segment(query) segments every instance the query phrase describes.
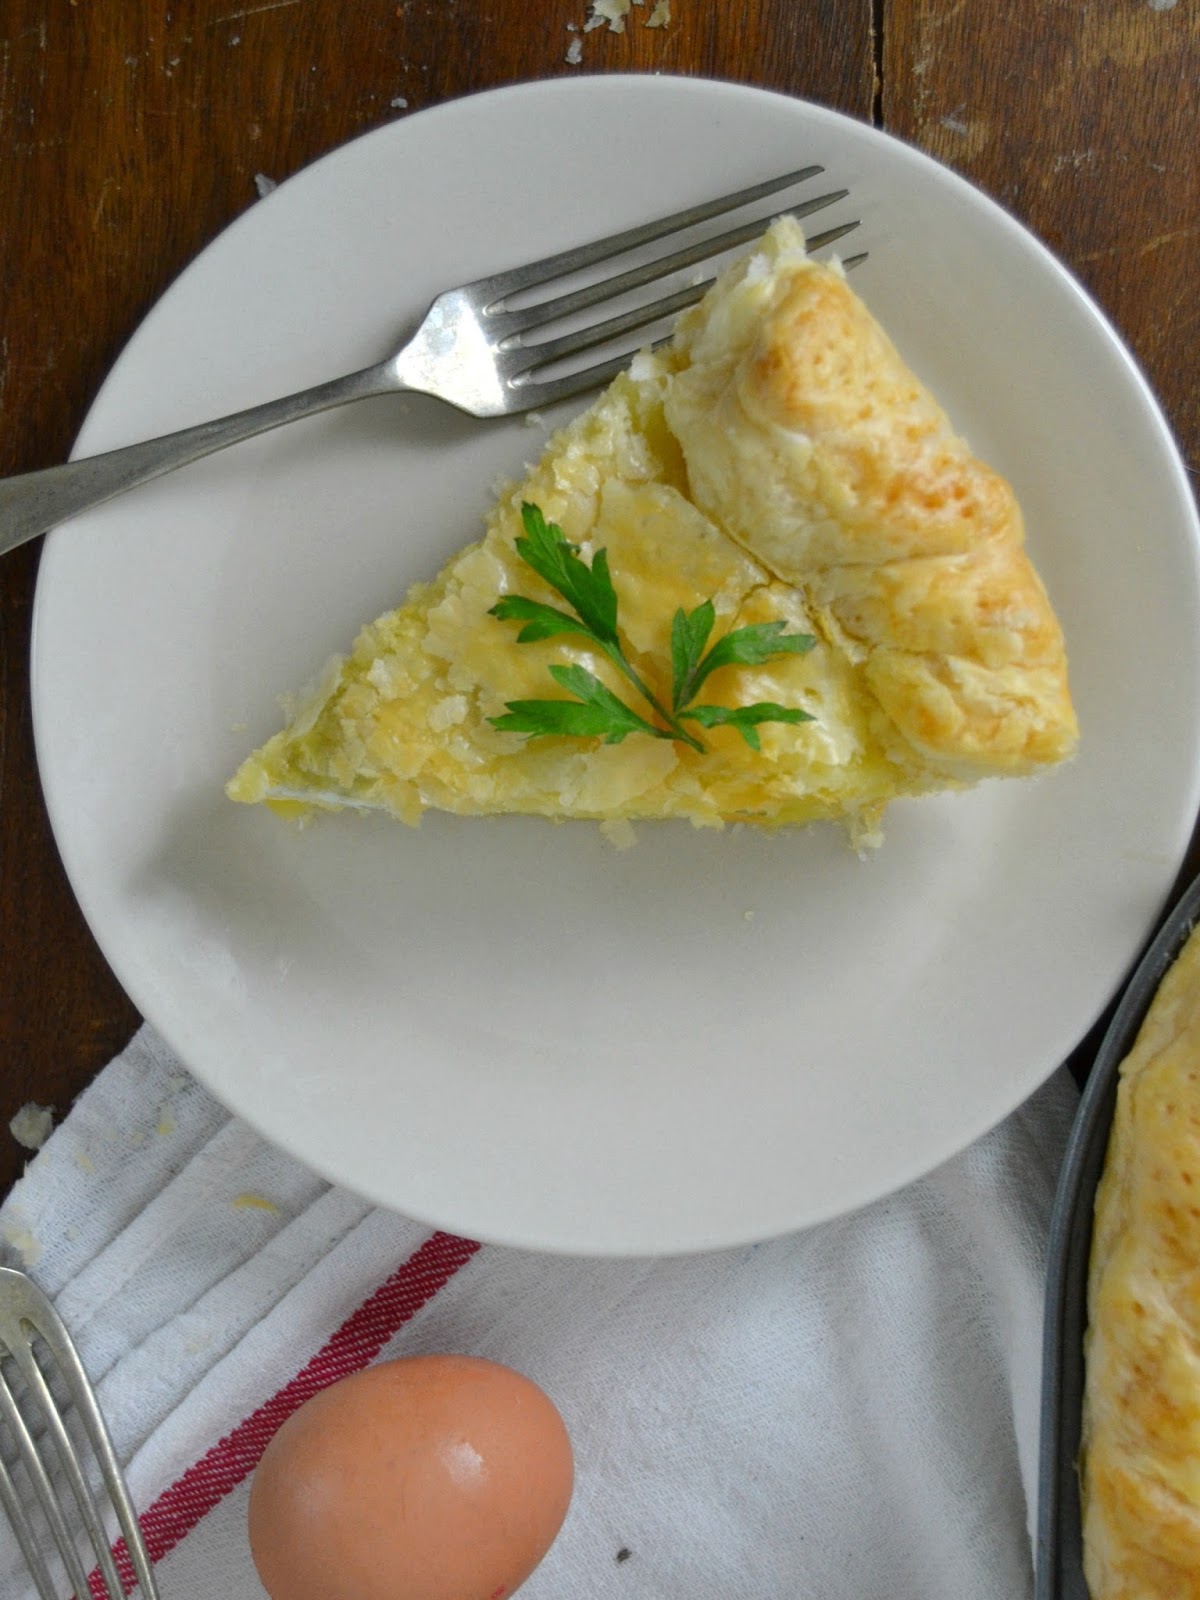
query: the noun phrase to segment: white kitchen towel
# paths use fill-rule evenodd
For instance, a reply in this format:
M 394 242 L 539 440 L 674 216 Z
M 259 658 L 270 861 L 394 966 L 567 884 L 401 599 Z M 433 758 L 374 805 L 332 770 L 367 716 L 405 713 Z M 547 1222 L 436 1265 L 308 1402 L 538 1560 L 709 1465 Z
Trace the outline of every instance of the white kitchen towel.
M 521 1593 L 528 1600 L 915 1600 L 1018 1600 L 1031 1594 L 1043 1261 L 1056 1177 L 1078 1093 L 1064 1070 L 990 1135 L 922 1180 L 850 1216 L 760 1245 L 683 1258 L 623 1261 L 551 1257 L 459 1239 L 374 1207 L 319 1179 L 221 1108 L 146 1028 L 70 1109 L 0 1209 L 0 1234 L 57 1303 L 94 1378 L 157 1564 L 163 1600 L 262 1600 L 244 1529 L 249 1475 L 271 1432 L 308 1393 L 374 1359 L 435 1350 L 471 1353 L 511 1364 L 543 1386 L 563 1412 L 577 1457 L 575 1497 L 559 1538 Z M 0 1529 L 0 1600 L 33 1594 L 7 1527 Z

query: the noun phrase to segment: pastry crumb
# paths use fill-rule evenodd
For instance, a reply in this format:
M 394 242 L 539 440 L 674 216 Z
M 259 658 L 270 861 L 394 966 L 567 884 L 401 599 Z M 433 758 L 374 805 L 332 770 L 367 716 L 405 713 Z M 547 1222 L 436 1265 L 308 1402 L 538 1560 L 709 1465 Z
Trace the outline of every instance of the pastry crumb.
M 565 57 L 566 64 L 575 65 L 580 64 L 582 57 L 582 41 L 576 36 L 570 41 Z
M 233 1196 L 232 1207 L 238 1210 L 259 1210 L 274 1214 L 279 1214 L 279 1207 L 265 1196 L 250 1191 Z
M 54 1116 L 53 1108 L 29 1101 L 18 1110 L 9 1123 L 10 1131 L 16 1142 L 26 1149 L 33 1151 L 39 1150 L 52 1132 Z
M 624 851 L 637 844 L 637 835 L 632 823 L 626 818 L 603 820 L 599 825 L 600 832 L 615 849 Z
M 11 1217 L 5 1220 L 3 1227 L 3 1240 L 20 1256 L 22 1264 L 27 1267 L 34 1265 L 40 1257 L 42 1252 L 41 1242 L 27 1225 L 17 1217 Z
M 255 173 L 254 178 L 255 187 L 259 197 L 264 198 L 277 187 L 277 181 L 262 173 Z
M 671 18 L 670 0 L 657 0 L 644 25 L 649 28 L 665 28 L 669 25 Z
M 625 19 L 630 9 L 631 0 L 592 0 L 591 14 L 585 24 L 585 32 L 607 24 L 609 31 L 622 34 L 625 30 Z

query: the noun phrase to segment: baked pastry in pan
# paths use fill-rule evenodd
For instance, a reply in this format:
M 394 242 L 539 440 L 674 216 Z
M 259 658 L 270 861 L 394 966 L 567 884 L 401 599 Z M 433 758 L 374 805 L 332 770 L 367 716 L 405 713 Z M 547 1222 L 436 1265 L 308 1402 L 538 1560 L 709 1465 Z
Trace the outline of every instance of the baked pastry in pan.
M 1096 1199 L 1090 1260 L 1080 1469 L 1084 1571 L 1093 1600 L 1180 1600 L 1200 1596 L 1200 931 L 1195 931 L 1163 978 L 1130 1051 L 1120 1064 L 1116 1106 Z
M 347 657 L 332 663 L 280 732 L 246 760 L 227 788 L 231 798 L 289 809 L 380 808 L 411 824 L 430 806 L 459 814 L 521 813 L 615 823 L 676 817 L 711 826 L 735 821 L 767 826 L 841 818 L 857 845 L 877 842 L 883 808 L 894 799 L 1036 772 L 1069 756 L 1078 741 L 1062 631 L 1024 546 L 1021 512 L 1009 483 L 974 456 L 834 264 L 810 260 L 798 224 L 782 219 L 681 319 L 669 345 L 640 354 L 590 408 L 551 439 L 540 461 L 496 502 L 483 536 L 361 633 Z M 578 631 L 533 637 L 501 603 L 508 597 L 561 610 L 564 598 L 527 559 L 531 515 L 592 571 L 611 577 L 622 661 Z M 611 708 L 607 693 L 651 724 L 651 731 L 613 731 L 599 708 L 574 719 L 598 732 L 528 731 L 512 707 L 582 696 Z M 702 632 L 706 649 L 741 629 L 756 649 L 727 649 L 703 680 L 703 706 L 670 724 L 679 695 L 679 615 Z

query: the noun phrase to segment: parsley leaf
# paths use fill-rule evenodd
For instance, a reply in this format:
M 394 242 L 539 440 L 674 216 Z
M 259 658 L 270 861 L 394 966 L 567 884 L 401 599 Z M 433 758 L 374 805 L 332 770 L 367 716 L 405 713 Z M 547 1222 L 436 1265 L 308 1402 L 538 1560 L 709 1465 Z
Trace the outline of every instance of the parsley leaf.
M 508 702 L 507 714 L 490 719 L 496 728 L 531 734 L 567 734 L 581 736 L 603 736 L 606 743 L 617 744 L 631 733 L 642 732 L 658 737 L 672 737 L 640 716 L 588 670 L 579 665 L 555 666 L 549 668 L 550 676 L 576 698 L 570 700 L 552 699 L 530 699 Z
M 712 601 L 708 600 L 689 614 L 681 608 L 676 612 L 672 622 L 671 647 L 674 685 L 671 705 L 676 712 L 694 696 L 696 674 L 715 620 L 715 609 Z
M 581 634 L 585 637 L 591 636 L 579 619 L 548 605 L 517 595 L 505 596 L 489 613 L 502 620 L 523 620 L 525 624 L 518 633 L 518 642 L 528 642 L 568 633 Z
M 702 727 L 735 726 L 752 750 L 762 748 L 756 727 L 765 722 L 798 723 L 813 720 L 807 712 L 767 701 L 736 708 L 694 704 L 696 694 L 713 671 L 730 666 L 759 666 L 783 654 L 804 654 L 816 643 L 811 635 L 786 632 L 786 621 L 771 621 L 732 629 L 707 648 L 717 616 L 711 598 L 689 613 L 680 607 L 673 618 L 671 632 L 672 695 L 670 709 L 663 705 L 627 657 L 617 629 L 618 601 L 604 549 L 597 551 L 589 565 L 557 524 L 547 522 L 538 506 L 527 503 L 522 506 L 523 534 L 514 541 L 518 554 L 572 609 L 568 612 L 521 595 L 504 595 L 489 612 L 499 620 L 521 622 L 518 643 L 574 634 L 589 640 L 620 671 L 659 720 L 644 718 L 583 665 L 550 666 L 551 677 L 572 697 L 568 699 L 522 699 L 507 703 L 506 714 L 488 719 L 497 729 L 535 735 L 597 736 L 614 745 L 635 732 L 681 741 L 702 754 L 707 748 L 684 724 L 687 719 Z
M 694 667 L 677 705 L 689 703 L 711 672 L 726 666 L 737 665 L 759 666 L 785 653 L 805 654 L 816 644 L 813 635 L 785 632 L 787 625 L 785 621 L 770 621 L 746 626 L 732 630 L 721 637 L 707 654 Z
M 695 705 L 682 712 L 682 716 L 694 720 L 707 729 L 722 724 L 736 727 L 748 745 L 756 751 L 762 748 L 756 725 L 767 722 L 799 723 L 814 720 L 810 714 L 798 708 L 785 707 L 773 702 L 758 702 L 747 706 L 730 708 L 713 705 Z
M 517 552 L 534 570 L 573 607 L 588 632 L 598 640 L 616 645 L 617 598 L 608 569 L 606 552 L 598 551 L 590 568 L 578 555 L 578 547 L 570 544 L 557 524 L 548 524 L 538 506 L 527 503 L 521 507 L 525 536 L 516 539 Z

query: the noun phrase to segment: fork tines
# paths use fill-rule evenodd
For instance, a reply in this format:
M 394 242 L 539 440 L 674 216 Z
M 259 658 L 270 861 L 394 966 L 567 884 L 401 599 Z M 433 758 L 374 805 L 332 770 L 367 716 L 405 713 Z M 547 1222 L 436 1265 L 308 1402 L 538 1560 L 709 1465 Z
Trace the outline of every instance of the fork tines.
M 116 1516 L 136 1580 L 148 1600 L 156 1600 L 157 1592 L 148 1556 L 107 1429 L 75 1347 L 54 1306 L 24 1273 L 0 1267 L 0 1433 L 8 1436 L 12 1469 L 0 1460 L 0 1498 L 42 1600 L 60 1600 L 46 1558 L 46 1530 L 61 1558 L 74 1593 L 81 1598 L 103 1592 L 93 1586 L 100 1579 L 112 1600 L 120 1600 L 126 1590 L 111 1549 L 101 1502 L 106 1499 Z M 71 1420 L 96 1461 L 102 1491 L 93 1488 L 84 1459 L 67 1429 Z M 85 1530 L 96 1572 L 90 1581 L 72 1524 Z M 61 1406 L 51 1388 L 52 1382 L 69 1397 L 69 1406 Z M 17 1485 L 23 1478 L 29 1491 L 23 1496 Z
M 811 165 L 510 271 L 470 285 L 493 347 L 506 357 L 508 384 L 521 387 L 532 385 L 546 403 L 579 389 L 579 372 L 556 378 L 555 365 L 673 317 L 705 295 L 716 273 L 685 281 L 657 298 L 629 304 L 601 321 L 570 324 L 583 313 L 604 303 L 627 301 L 637 292 L 713 260 L 759 236 L 774 218 L 788 214 L 800 219 L 830 207 L 849 196 L 846 188 L 831 190 L 744 221 L 715 234 L 710 232 L 663 254 L 634 262 L 611 275 L 537 298 L 530 293 L 615 262 L 650 245 L 774 197 L 823 173 L 821 165 Z M 588 381 L 599 385 L 623 369 L 638 346 L 627 343 L 619 353 L 587 369 Z M 806 238 L 809 253 L 825 248 L 859 227 L 857 218 Z M 850 268 L 866 257 L 863 252 L 842 263 Z M 563 331 L 545 333 L 564 323 Z

